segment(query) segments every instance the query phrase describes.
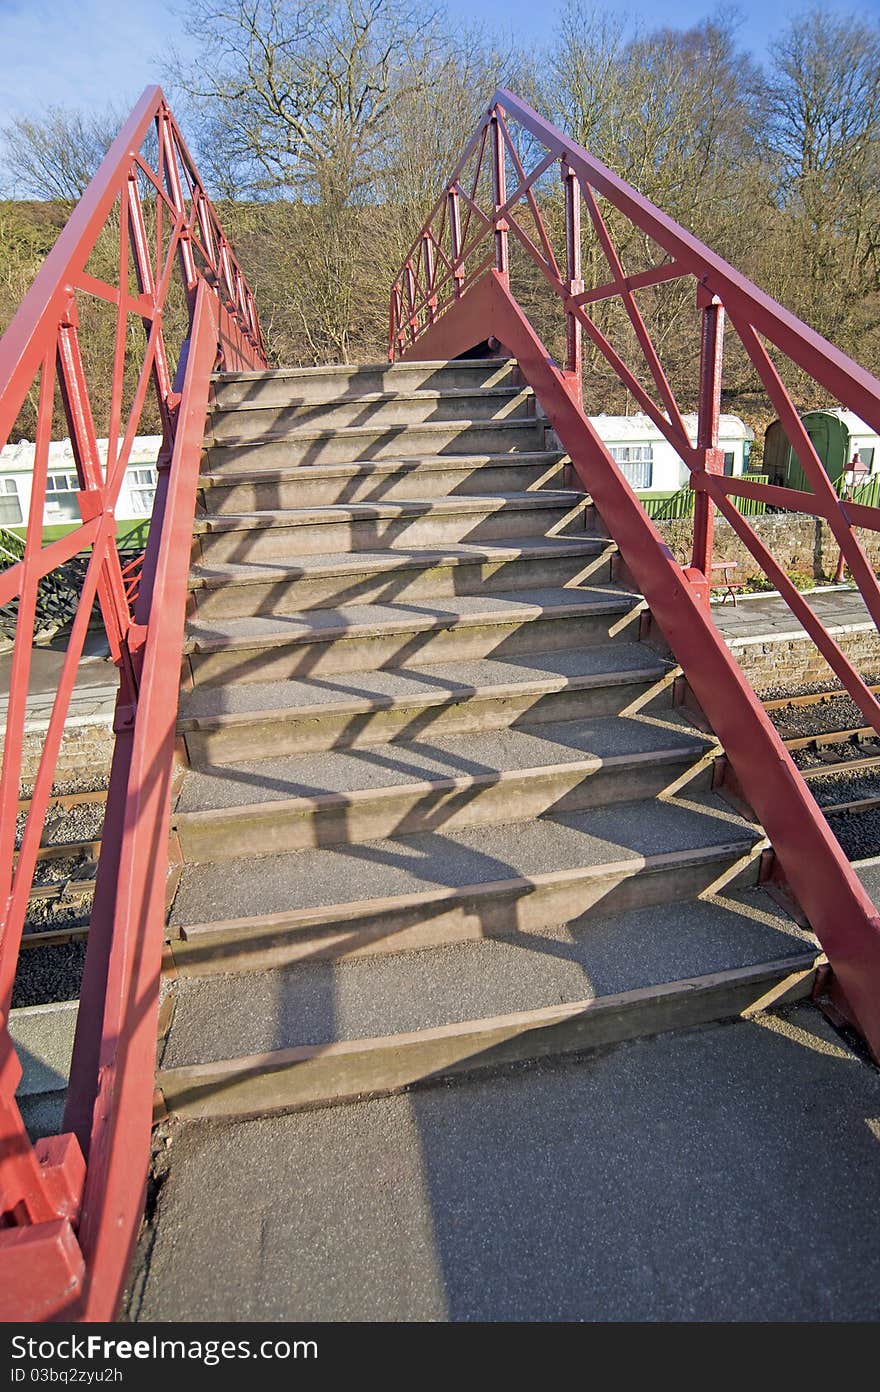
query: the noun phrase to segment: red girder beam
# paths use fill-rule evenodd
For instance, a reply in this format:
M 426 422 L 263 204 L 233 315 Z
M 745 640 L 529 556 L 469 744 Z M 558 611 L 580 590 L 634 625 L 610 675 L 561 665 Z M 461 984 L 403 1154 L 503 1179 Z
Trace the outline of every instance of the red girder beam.
M 721 475 L 723 471 L 723 455 L 717 447 L 720 416 L 724 321 L 724 308 L 713 298 L 701 307 L 701 341 L 697 444 L 697 452 L 702 467 L 692 474 L 692 486 L 696 488 L 696 480 L 703 474 Z M 694 500 L 693 543 L 691 564 L 711 582 L 714 524 L 714 508 L 711 494 L 698 489 Z
M 785 745 L 718 632 L 710 614 L 578 404 L 572 390 L 497 272 L 491 271 L 461 300 L 454 303 L 405 355 L 407 360 L 457 357 L 491 333 L 514 355 L 619 547 L 625 561 L 730 760 L 738 778 L 767 833 L 799 901 L 828 956 L 853 1015 L 876 1057 L 880 1057 L 880 918 L 793 763 Z
M 652 239 L 685 270 L 693 274 L 708 293 L 718 296 L 731 315 L 737 309 L 746 321 L 837 398 L 843 401 L 880 434 L 880 385 L 872 375 L 760 289 L 603 164 L 506 88 L 497 88 L 489 107 L 499 106 L 557 157 L 564 158 L 578 174 Z
M 253 295 L 224 236 L 161 91 L 147 89 L 61 234 L 0 344 L 0 444 L 6 437 L 35 378 L 40 375 L 33 485 L 23 560 L 0 575 L 0 603 L 19 600 L 0 784 L 0 1042 L 0 1312 L 6 1319 L 113 1318 L 141 1214 L 149 1148 L 171 771 L 192 525 L 210 378 L 220 351 L 230 367 L 255 368 L 267 365 Z M 50 799 L 69 701 L 96 593 L 112 649 L 123 675 L 115 722 L 117 733 L 67 1103 L 67 1132 L 31 1145 L 14 1097 L 21 1070 L 5 1021 L 45 811 Z M 87 546 L 92 547 L 58 684 L 20 848 L 14 853 L 24 723 L 38 586 L 45 577 Z M 159 479 L 144 563 L 122 570 L 116 544 L 115 503 L 151 381 L 165 424 Z M 44 548 L 41 538 L 55 387 L 60 387 L 77 467 L 82 525 Z M 113 352 L 102 366 L 111 384 L 107 467 L 99 457 L 92 403 L 81 350 L 76 291 L 117 307 Z M 169 379 L 163 316 L 174 270 L 182 276 L 191 311 L 190 336 L 182 346 L 175 383 Z M 119 205 L 117 284 L 92 276 L 84 266 L 115 205 Z M 132 400 L 123 424 L 128 319 L 133 313 L 143 318 L 146 341 Z M 160 135 L 155 172 L 137 152 L 154 120 Z M 137 182 L 142 173 L 156 200 L 155 225 L 145 218 Z M 197 221 L 206 265 L 200 270 L 191 249 Z M 132 258 L 139 294 L 127 288 Z

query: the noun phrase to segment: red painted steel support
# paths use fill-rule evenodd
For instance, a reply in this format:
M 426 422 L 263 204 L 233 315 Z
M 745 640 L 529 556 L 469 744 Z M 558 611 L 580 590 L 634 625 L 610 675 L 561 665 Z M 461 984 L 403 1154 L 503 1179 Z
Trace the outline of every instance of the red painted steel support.
M 490 126 L 492 187 L 494 206 L 495 267 L 500 274 L 507 277 L 509 267 L 508 240 L 509 225 L 503 215 L 502 210 L 507 198 L 506 189 L 505 145 L 500 117 L 504 113 L 500 111 L 492 116 Z
M 447 193 L 448 207 L 448 221 L 450 232 L 450 247 L 453 270 L 454 287 L 453 292 L 456 299 L 462 298 L 462 283 L 464 279 L 464 269 L 460 262 L 462 247 L 460 201 L 457 188 L 450 187 Z
M 771 344 L 880 434 L 880 382 L 773 300 L 508 90 L 498 89 L 446 187 L 464 198 L 469 215 L 456 265 L 462 278 L 438 275 L 436 322 L 420 321 L 410 344 L 397 332 L 398 351 L 408 359 L 454 357 L 494 335 L 517 359 L 568 452 L 730 758 L 742 788 L 765 826 L 792 887 L 830 959 L 838 989 L 875 1055 L 880 1058 L 880 919 L 758 701 L 718 635 L 708 605 L 712 560 L 712 513 L 716 507 L 767 575 L 871 726 L 880 733 L 880 703 L 735 502 L 748 498 L 827 520 L 871 617 L 880 625 L 880 587 L 855 528 L 880 531 L 880 509 L 838 499 L 765 344 Z M 561 302 L 568 331 L 574 323 L 586 333 L 634 398 L 691 471 L 696 516 L 692 566 L 677 565 L 612 459 L 584 417 L 570 370 L 575 354 L 568 332 L 565 365 L 557 368 L 509 293 L 506 238 L 508 228 Z M 724 317 L 729 321 L 759 375 L 808 479 L 811 493 L 725 477 L 718 445 Z M 694 277 L 703 314 L 697 443 L 693 443 L 635 294 L 685 277 Z M 574 176 L 611 274 L 608 283 L 574 293 L 573 247 L 575 186 Z M 555 261 L 534 190 L 554 159 L 561 162 L 566 190 L 567 261 L 564 280 Z M 588 305 L 616 296 L 629 320 L 658 401 L 587 312 Z M 661 263 L 628 276 L 600 205 L 600 197 L 662 254 Z M 488 133 L 493 175 L 491 206 L 479 206 L 480 168 Z M 507 129 L 515 121 L 538 158 L 526 174 Z M 501 163 L 505 142 L 520 182 L 508 197 Z M 530 237 L 516 214 L 527 209 L 536 224 L 539 238 Z M 423 230 L 442 238 L 438 203 Z
M 701 340 L 698 413 L 697 450 L 704 472 L 723 474 L 723 453 L 718 450 L 723 358 L 724 310 L 716 297 L 711 297 L 701 305 Z M 711 584 L 714 524 L 714 503 L 706 492 L 697 490 L 694 499 L 694 524 L 692 566 Z
M 434 291 L 435 277 L 435 266 L 434 243 L 430 233 L 425 233 L 423 239 L 423 255 L 422 262 L 424 269 L 427 300 L 427 311 L 428 323 L 431 324 L 436 320 L 437 298 Z
M 875 1055 L 880 1056 L 880 919 L 794 764 L 779 735 L 721 637 L 708 610 L 673 559 L 666 544 L 578 404 L 562 370 L 556 365 L 508 290 L 503 278 L 491 272 L 453 310 L 441 317 L 406 360 L 456 357 L 491 332 L 516 358 L 526 380 L 533 387 L 574 466 L 619 547 L 629 570 L 725 749 L 740 782 L 765 829 L 814 931 L 828 954 L 853 1015 Z
M 581 261 L 581 203 L 576 174 L 564 160 L 561 167 L 565 204 L 566 252 L 566 278 L 568 294 L 572 298 L 582 293 L 584 289 Z M 580 320 L 572 311 L 566 313 L 566 373 L 574 387 L 578 401 L 583 402 L 582 357 L 582 328 Z
M 170 797 L 179 677 L 178 664 L 168 658 L 182 649 L 193 522 L 211 373 L 217 351 L 218 309 L 215 297 L 202 282 L 198 289 L 188 364 L 170 473 L 171 485 L 159 524 L 161 534 L 147 635 L 137 719 L 116 755 L 126 767 L 126 807 L 120 838 L 112 921 L 101 918 L 95 970 L 84 977 L 82 999 L 90 1007 L 79 1014 L 72 1069 L 78 1077 L 95 1079 L 93 1107 L 79 1095 L 70 1100 L 64 1123 L 89 1120 L 88 1163 L 79 1238 L 88 1269 L 101 1273 L 101 1282 L 87 1287 L 84 1317 L 101 1319 L 119 1302 L 137 1233 L 149 1156 L 159 970 L 164 927 Z M 136 926 L 137 952 L 131 952 L 131 925 Z
M 217 358 L 242 369 L 267 365 L 254 301 L 159 88 L 142 96 L 51 251 L 0 343 L 0 445 L 7 439 L 29 389 L 39 381 L 34 470 L 23 560 L 0 573 L 0 606 L 18 600 L 0 789 L 0 1319 L 113 1318 L 140 1217 L 148 1154 L 164 902 L 168 801 L 193 514 L 210 379 Z M 115 722 L 116 738 L 63 1134 L 31 1145 L 14 1097 L 21 1070 L 6 1023 L 36 859 L 77 671 L 96 596 L 121 680 Z M 39 582 L 84 549 L 91 547 L 20 845 L 14 856 L 30 663 Z M 147 549 L 141 566 L 123 571 L 116 545 L 116 501 L 151 384 L 165 433 Z M 80 485 L 81 524 L 67 536 L 43 546 L 42 533 L 55 386 L 60 387 Z M 102 464 L 82 351 L 77 296 L 92 295 L 116 307 L 116 339 L 106 371 L 111 388 L 107 463 Z M 175 269 L 181 274 L 191 319 L 173 383 L 163 325 L 167 295 Z M 117 209 L 117 283 L 100 280 L 86 270 L 90 254 Z M 146 335 L 143 357 L 124 420 L 126 348 L 132 314 L 141 320 Z M 152 128 L 156 129 L 155 168 L 139 153 Z M 153 220 L 145 216 L 144 196 L 155 198 Z M 129 280 L 132 265 L 138 290 L 132 295 Z
M 406 288 L 407 316 L 407 326 L 410 339 L 415 342 L 418 330 L 418 321 L 416 313 L 416 295 L 414 270 L 412 260 L 408 259 L 404 269 L 404 281 Z
M 389 310 L 388 348 L 387 355 L 390 363 L 394 362 L 395 355 L 397 323 L 399 319 L 399 288 L 396 283 L 392 288 Z

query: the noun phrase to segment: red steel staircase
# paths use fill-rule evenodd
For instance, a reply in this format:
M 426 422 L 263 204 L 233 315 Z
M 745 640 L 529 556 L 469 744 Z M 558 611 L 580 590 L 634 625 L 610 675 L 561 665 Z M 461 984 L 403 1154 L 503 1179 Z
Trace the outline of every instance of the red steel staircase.
M 117 1308 L 141 1214 L 152 1116 L 254 1115 L 399 1089 L 422 1079 L 589 1047 L 745 1012 L 822 987 L 880 1055 L 880 926 L 873 906 L 712 620 L 708 601 L 714 509 L 729 520 L 878 733 L 878 702 L 734 503 L 744 496 L 825 518 L 876 623 L 880 591 L 854 528 L 880 528 L 880 511 L 839 500 L 801 426 L 778 365 L 782 354 L 880 431 L 880 383 L 773 302 L 509 92 L 497 91 L 392 289 L 389 364 L 268 370 L 253 299 L 160 91 L 145 92 L 0 343 L 0 441 L 9 437 L 27 391 L 39 391 L 34 497 L 23 561 L 0 574 L 0 603 L 19 602 L 0 795 L 5 882 L 0 963 L 7 1014 L 28 895 L 66 713 L 93 603 L 97 599 L 120 675 L 115 751 L 63 1133 L 31 1144 L 14 1097 L 21 1069 L 4 1020 L 0 1035 L 0 1257 L 7 1319 L 110 1318 Z M 679 566 L 583 412 L 580 351 L 584 332 L 689 467 L 696 497 L 693 563 Z M 801 493 L 723 476 L 717 444 L 725 315 L 754 363 L 814 490 Z M 30 812 L 13 874 L 23 730 L 36 597 L 41 578 L 88 545 L 91 555 Z M 148 390 L 155 391 L 165 431 L 155 509 L 137 594 L 118 563 L 113 508 Z M 698 439 L 691 441 L 636 297 L 692 279 L 700 357 Z M 109 437 L 121 443 L 102 468 L 81 350 L 79 305 L 96 296 L 118 312 Z M 79 470 L 82 523 L 68 538 L 42 545 L 42 511 L 55 390 L 59 388 Z M 511 292 L 510 239 L 561 302 L 567 360 L 557 365 Z M 599 325 L 594 306 L 614 297 L 624 307 L 641 359 L 636 369 Z M 87 267 L 98 236 L 114 216 L 121 229 L 117 283 L 98 280 Z M 654 263 L 627 274 L 611 231 L 625 218 L 656 250 Z M 172 275 L 180 275 L 190 328 L 178 360 L 162 326 Z M 557 166 L 564 182 L 565 247 L 557 253 L 545 224 L 546 180 Z M 581 207 L 608 263 L 608 283 L 583 287 Z M 124 346 L 131 316 L 144 322 L 145 347 L 133 393 L 127 393 Z M 714 734 L 698 731 L 672 699 L 681 673 Z M 141 152 L 151 130 L 158 134 L 152 162 Z

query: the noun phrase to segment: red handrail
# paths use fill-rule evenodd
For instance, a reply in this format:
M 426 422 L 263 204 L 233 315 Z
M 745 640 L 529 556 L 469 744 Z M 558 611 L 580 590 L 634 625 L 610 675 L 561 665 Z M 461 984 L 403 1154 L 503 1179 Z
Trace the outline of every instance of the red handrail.
M 148 1161 L 159 980 L 168 853 L 168 816 L 180 660 L 196 486 L 213 367 L 256 368 L 267 365 L 255 302 L 161 91 L 147 88 L 111 147 L 0 342 L 0 444 L 5 442 L 32 385 L 39 383 L 33 483 L 23 561 L 0 574 L 0 605 L 19 598 L 0 786 L 0 1177 L 0 1319 L 109 1319 L 115 1314 L 139 1223 Z M 115 720 L 116 736 L 62 1135 L 31 1144 L 15 1100 L 21 1067 L 8 1031 L 8 1015 L 36 856 L 85 635 L 96 597 L 120 679 Z M 37 590 L 41 578 L 89 546 L 90 554 L 14 869 L 14 849 Z M 136 576 L 119 562 L 114 509 L 150 386 L 155 393 L 163 434 L 158 483 L 145 556 Z M 81 523 L 66 537 L 43 546 L 43 514 L 55 390 L 60 389 L 79 478 Z M 111 388 L 106 469 L 98 456 L 93 406 L 84 369 L 78 309 L 85 295 L 116 307 L 113 358 L 105 365 Z M 175 271 L 181 277 L 189 326 L 173 373 L 163 317 Z M 100 234 L 118 222 L 118 256 L 114 282 L 99 279 L 86 268 Z M 143 322 L 145 346 L 130 407 L 125 415 L 125 353 L 131 315 Z M 151 135 L 153 158 L 142 150 Z
M 831 961 L 837 996 L 880 1059 L 880 919 L 757 697 L 720 638 L 709 611 L 714 506 L 729 521 L 874 729 L 880 733 L 880 703 L 732 499 L 743 496 L 822 518 L 829 524 L 874 624 L 880 624 L 880 585 L 853 527 L 880 530 L 880 509 L 847 503 L 838 496 L 808 436 L 764 339 L 880 433 L 880 381 L 783 308 L 514 94 L 498 89 L 392 286 L 388 358 L 452 358 L 492 336 L 517 358 L 701 704 L 773 845 L 785 875 Z M 680 567 L 583 411 L 580 342 L 584 331 L 690 470 L 696 500 L 692 565 Z M 799 492 L 723 476 L 723 456 L 718 448 L 724 318 L 728 318 L 767 391 L 813 491 Z M 701 322 L 697 443 L 690 441 L 680 407 L 636 298 L 640 290 L 691 277 Z M 508 264 L 510 233 L 559 298 L 566 318 L 566 362 L 557 366 L 511 294 Z M 649 391 L 589 313 L 590 306 L 612 297 L 623 306 L 653 388 Z M 628 276 L 602 204 L 655 242 L 663 257 L 656 264 Z M 555 163 L 564 182 L 565 252 L 556 257 L 536 189 Z M 585 290 L 581 276 L 581 207 L 608 264 L 606 283 Z M 527 174 L 510 128 L 514 126 L 536 161 Z M 507 159 L 514 168 L 515 189 L 507 194 Z

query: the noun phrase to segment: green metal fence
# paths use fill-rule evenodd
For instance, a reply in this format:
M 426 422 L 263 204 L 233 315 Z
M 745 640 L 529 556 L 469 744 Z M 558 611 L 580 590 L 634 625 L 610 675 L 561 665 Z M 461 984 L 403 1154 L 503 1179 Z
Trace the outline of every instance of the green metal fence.
M 649 516 L 656 521 L 668 521 L 692 518 L 694 509 L 694 492 L 689 483 L 674 493 L 667 495 L 643 496 L 641 500 Z M 763 501 L 751 498 L 736 498 L 734 502 L 739 512 L 745 516 L 759 516 L 765 513 L 766 505 Z M 769 475 L 747 472 L 742 475 L 744 481 L 764 484 L 769 481 Z
M 855 487 L 852 494 L 852 501 L 868 506 L 880 506 L 880 473 L 872 475 L 861 484 Z

